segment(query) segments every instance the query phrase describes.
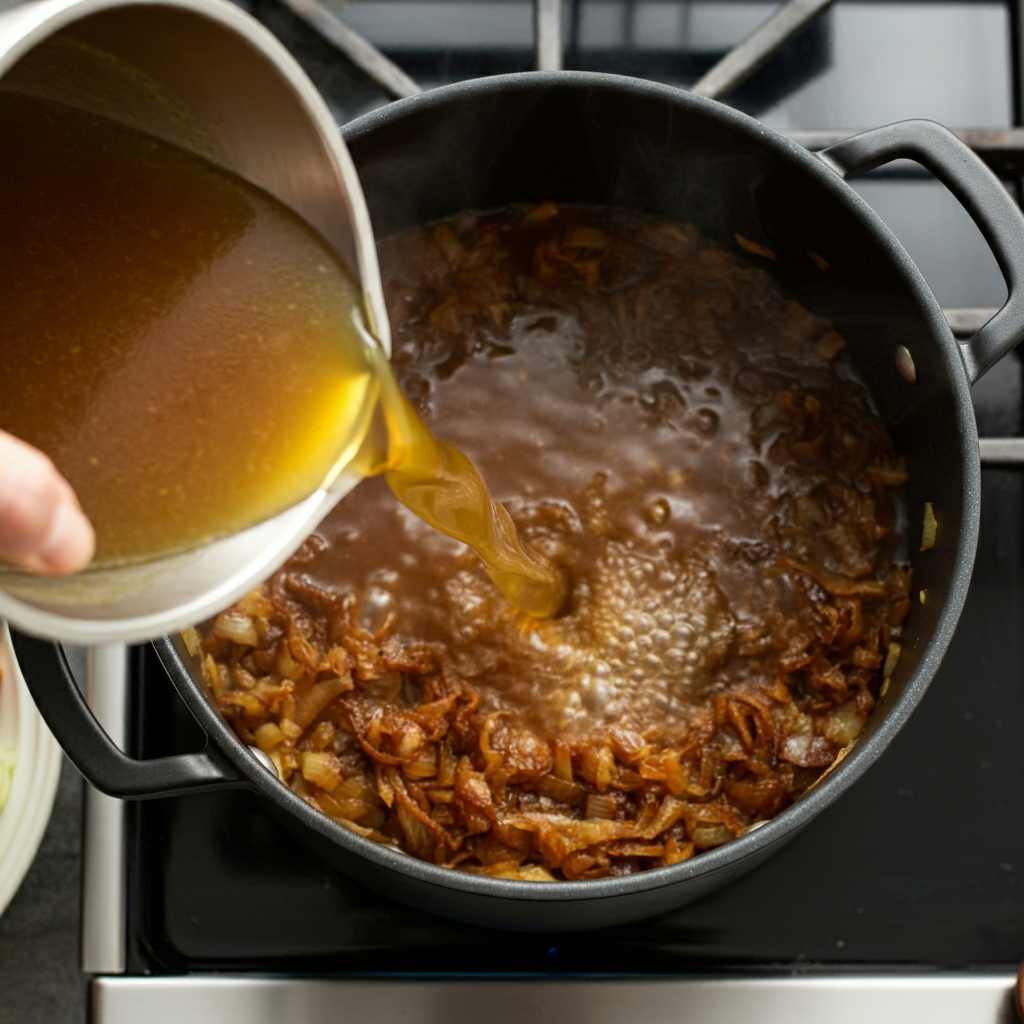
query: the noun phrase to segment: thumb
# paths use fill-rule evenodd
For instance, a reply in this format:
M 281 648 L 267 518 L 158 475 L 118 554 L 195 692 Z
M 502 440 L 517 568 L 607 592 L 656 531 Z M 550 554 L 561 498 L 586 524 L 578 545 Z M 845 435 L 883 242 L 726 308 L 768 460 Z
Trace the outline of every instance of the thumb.
M 45 575 L 61 575 L 71 573 L 85 566 L 94 554 L 95 540 L 93 528 L 81 510 L 72 488 L 59 473 L 49 458 L 31 446 L 0 430 L 0 558 L 22 568 Z

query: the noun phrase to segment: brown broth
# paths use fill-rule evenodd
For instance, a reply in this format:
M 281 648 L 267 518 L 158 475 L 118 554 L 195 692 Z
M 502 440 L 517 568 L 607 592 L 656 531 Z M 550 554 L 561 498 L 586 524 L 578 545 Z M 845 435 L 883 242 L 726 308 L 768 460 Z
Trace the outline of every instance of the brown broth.
M 409 231 L 381 245 L 396 348 L 396 374 L 431 426 L 471 454 L 531 546 L 565 569 L 575 588 L 567 616 L 530 624 L 510 615 L 466 553 L 397 507 L 379 482 L 361 486 L 317 531 L 327 543 L 304 571 L 322 587 L 350 586 L 370 604 L 394 610 L 401 636 L 442 644 L 460 677 L 484 686 L 484 706 L 508 711 L 537 734 L 581 736 L 624 719 L 654 733 L 679 734 L 725 676 L 722 662 L 741 637 L 778 634 L 793 596 L 778 561 L 785 557 L 851 578 L 890 571 L 889 550 L 874 537 L 892 537 L 894 509 L 884 487 L 871 494 L 866 462 L 886 457 L 889 443 L 848 363 L 833 358 L 843 342 L 827 323 L 780 295 L 769 276 L 673 225 L 652 224 L 611 211 L 563 207 L 557 216 L 533 225 L 519 209 L 464 219 L 459 234 L 471 256 L 457 271 L 447 266 L 443 232 Z M 793 454 L 786 432 L 799 417 L 807 418 L 808 453 Z M 782 411 L 793 394 L 821 413 Z M 502 299 L 510 304 L 506 321 L 497 324 L 488 309 Z M 587 282 L 587 259 L 600 259 L 601 281 Z M 485 289 L 469 261 L 474 257 L 492 273 Z M 544 267 L 548 251 L 567 261 Z M 817 515 L 821 530 L 804 526 Z

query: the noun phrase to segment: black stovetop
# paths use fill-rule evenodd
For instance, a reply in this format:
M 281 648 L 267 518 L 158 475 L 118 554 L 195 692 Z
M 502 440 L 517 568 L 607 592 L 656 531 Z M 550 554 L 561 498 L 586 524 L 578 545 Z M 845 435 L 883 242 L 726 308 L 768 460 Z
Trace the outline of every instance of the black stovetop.
M 358 972 L 662 972 L 863 966 L 971 968 L 1015 965 L 1024 953 L 1024 911 L 1019 892 L 1024 865 L 1024 479 L 1020 472 L 985 470 L 980 556 L 959 631 L 926 698 L 892 746 L 859 782 L 778 855 L 746 878 L 697 904 L 639 924 L 578 935 L 516 935 L 459 926 L 386 900 L 318 862 L 247 792 L 233 791 L 131 805 L 129 827 L 133 892 L 128 971 L 234 970 Z M 199 736 L 150 651 L 140 651 L 134 698 L 143 726 L 138 753 L 151 756 L 197 746 Z
M 390 902 L 319 863 L 247 792 L 233 791 L 129 805 L 129 974 L 211 970 L 308 973 L 631 974 L 753 970 L 1006 968 L 1024 955 L 1024 912 L 1017 884 L 1024 871 L 1024 473 L 985 468 L 980 545 L 974 577 L 957 635 L 923 703 L 879 763 L 784 850 L 752 874 L 697 904 L 639 924 L 574 935 L 521 935 L 460 926 Z M 1001 127 L 1014 121 L 1012 13 L 1004 3 L 842 3 L 745 85 L 731 102 L 782 129 L 871 126 L 901 117 L 930 116 L 955 127 Z M 691 82 L 772 9 L 770 4 L 733 4 L 726 0 L 575 0 L 567 14 L 566 66 L 633 74 L 679 84 Z M 424 84 L 530 67 L 529 5 L 513 0 L 365 0 L 342 14 Z M 910 171 L 865 179 L 858 187 L 905 242 L 944 306 L 996 306 L 1005 293 L 994 263 L 968 219 L 938 185 Z M 274 0 L 255 0 L 250 9 L 286 41 L 323 91 L 340 122 L 381 103 L 372 86 Z M 132 690 L 135 754 L 146 757 L 197 747 L 202 739 L 148 647 L 135 651 Z M 1021 362 L 1011 355 L 974 389 L 980 430 L 988 436 L 1020 435 L 1024 426 Z M 464 25 L 462 36 L 437 42 L 446 17 Z

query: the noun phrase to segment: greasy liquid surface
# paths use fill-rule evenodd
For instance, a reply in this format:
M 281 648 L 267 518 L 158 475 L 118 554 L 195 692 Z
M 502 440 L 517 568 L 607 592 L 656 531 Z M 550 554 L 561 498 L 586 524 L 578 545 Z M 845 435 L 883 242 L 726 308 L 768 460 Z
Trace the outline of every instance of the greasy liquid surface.
M 496 582 L 515 602 L 537 614 L 552 614 L 563 599 L 561 578 L 522 549 L 506 512 L 492 503 L 481 478 L 462 454 L 434 439 L 404 400 L 380 351 L 358 336 L 360 295 L 351 279 L 316 232 L 272 197 L 189 153 L 89 114 L 34 99 L 0 93 L 0 270 L 6 312 L 0 327 L 0 426 L 46 452 L 73 486 L 97 533 L 96 563 L 130 560 L 190 547 L 264 520 L 311 494 L 359 450 L 363 474 L 389 470 L 388 479 L 400 499 L 438 528 L 471 543 L 487 561 Z M 379 400 L 377 429 L 365 437 Z
M 374 482 L 352 493 L 318 531 L 328 544 L 303 571 L 322 587 L 352 586 L 378 626 L 390 609 L 401 636 L 441 643 L 455 672 L 482 691 L 485 708 L 504 709 L 539 735 L 580 737 L 625 721 L 655 737 L 679 736 L 705 714 L 713 688 L 762 676 L 761 658 L 735 657 L 736 649 L 773 653 L 798 613 L 814 616 L 779 562 L 785 558 L 857 581 L 880 601 L 895 516 L 890 499 L 865 470 L 870 460 L 887 460 L 890 442 L 844 360 L 833 361 L 843 342 L 827 323 L 780 296 L 769 277 L 675 225 L 648 225 L 609 213 L 566 210 L 547 223 L 517 225 L 518 214 L 466 223 L 460 231 L 470 252 L 462 257 L 442 235 L 413 232 L 382 246 L 400 380 L 437 431 L 468 450 L 532 547 L 568 570 L 574 586 L 570 614 L 544 622 L 522 620 L 496 599 L 466 549 L 423 527 Z

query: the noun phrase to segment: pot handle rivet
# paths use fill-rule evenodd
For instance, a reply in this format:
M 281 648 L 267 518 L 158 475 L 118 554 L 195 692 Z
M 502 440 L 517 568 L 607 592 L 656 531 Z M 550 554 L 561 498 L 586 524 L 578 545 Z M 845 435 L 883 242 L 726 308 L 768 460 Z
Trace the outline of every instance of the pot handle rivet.
M 272 759 L 263 751 L 258 747 L 249 745 L 248 750 L 257 761 L 274 776 L 278 777 L 277 769 Z
M 904 345 L 901 344 L 896 346 L 895 353 L 895 361 L 896 367 L 900 374 L 910 383 L 916 383 L 917 377 L 917 373 L 915 364 L 910 352 Z

